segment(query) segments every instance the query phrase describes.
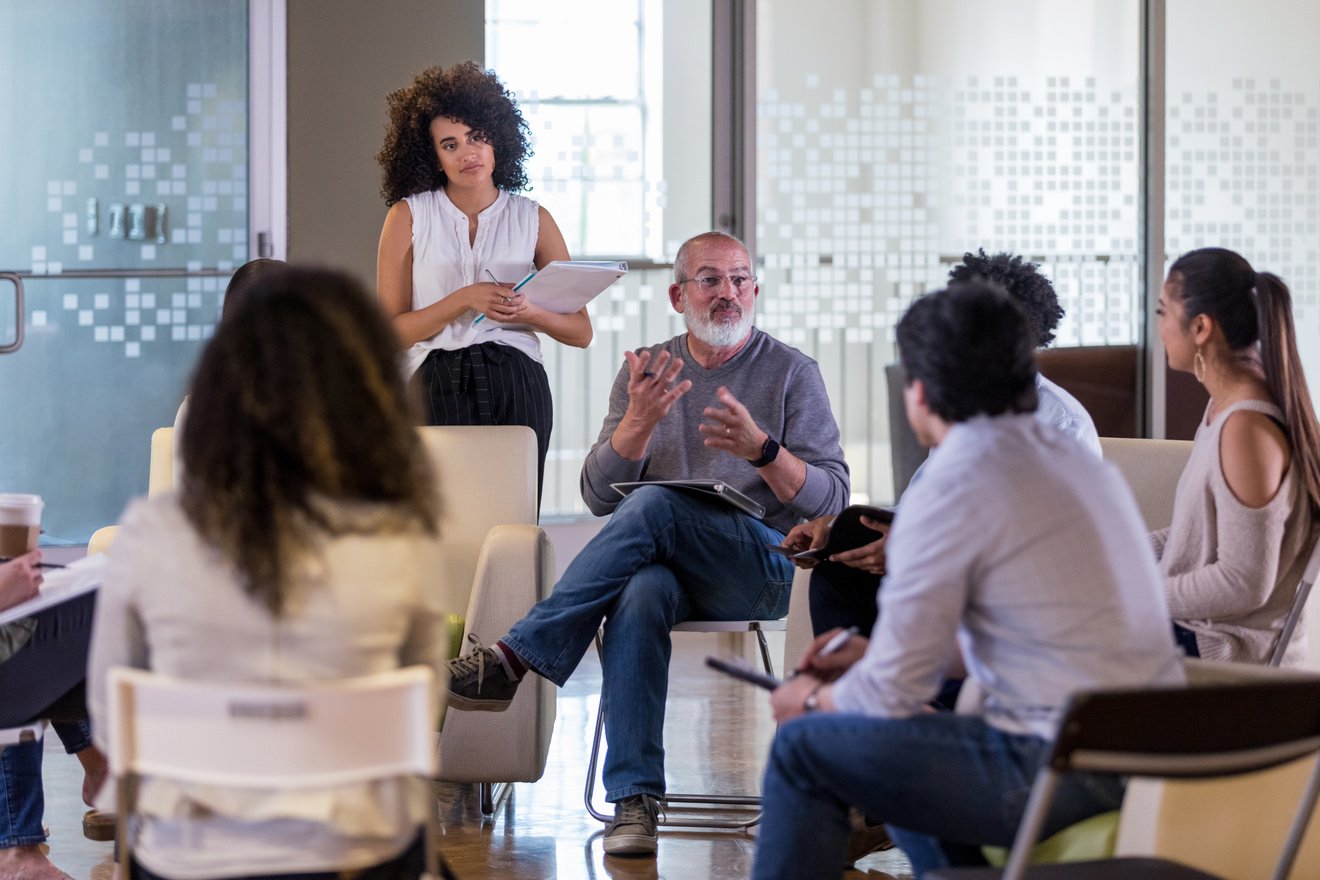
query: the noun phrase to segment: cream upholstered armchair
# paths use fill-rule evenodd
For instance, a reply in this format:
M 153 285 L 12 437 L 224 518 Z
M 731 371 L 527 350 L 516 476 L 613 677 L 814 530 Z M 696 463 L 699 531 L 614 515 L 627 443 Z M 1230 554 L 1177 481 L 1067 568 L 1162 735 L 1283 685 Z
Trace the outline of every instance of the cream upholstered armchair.
M 537 522 L 536 441 L 531 428 L 516 426 L 494 427 L 424 427 L 419 429 L 433 461 L 443 505 L 441 532 L 445 571 L 436 573 L 442 580 L 448 606 L 463 617 L 455 622 L 455 651 L 469 632 L 493 643 L 553 586 L 553 550 Z M 556 688 L 540 676 L 531 676 L 504 713 L 449 711 L 444 718 L 439 745 L 439 780 L 481 784 L 482 812 L 492 814 L 507 783 L 537 781 L 543 774 L 555 717 Z
M 1148 529 L 1154 531 L 1170 526 L 1172 519 L 1174 497 L 1178 481 L 1184 469 L 1193 445 L 1191 441 L 1138 439 L 1102 437 L 1101 443 L 1104 459 L 1114 464 L 1122 474 L 1132 491 Z
M 152 433 L 151 440 L 149 474 L 147 495 L 151 497 L 173 490 L 174 480 L 174 437 L 175 431 L 173 427 L 160 427 Z M 118 525 L 110 525 L 98 529 L 89 540 L 87 554 L 91 555 L 108 551 L 117 533 Z

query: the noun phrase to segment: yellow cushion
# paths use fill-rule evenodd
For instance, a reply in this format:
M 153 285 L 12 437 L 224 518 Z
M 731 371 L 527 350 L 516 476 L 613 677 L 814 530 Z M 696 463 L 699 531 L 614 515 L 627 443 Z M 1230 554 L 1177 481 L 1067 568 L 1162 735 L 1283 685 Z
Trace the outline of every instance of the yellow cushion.
M 447 642 L 446 657 L 450 659 L 458 657 L 461 651 L 463 640 L 465 620 L 462 615 L 455 613 L 450 613 L 446 615 L 445 621 Z
M 447 645 L 445 656 L 450 659 L 458 657 L 462 648 L 465 623 L 464 617 L 456 613 L 448 613 L 445 618 L 445 624 Z M 442 730 L 448 703 L 444 703 L 441 707 L 437 730 Z
M 108 551 L 117 534 L 118 526 L 113 525 L 103 527 L 95 531 L 89 540 L 87 551 L 88 556 Z
M 1032 851 L 1031 864 L 1051 864 L 1107 858 L 1114 854 L 1120 813 L 1116 810 L 1097 815 L 1065 828 L 1036 845 Z M 1003 868 L 1007 861 L 1008 850 L 1001 847 L 982 847 L 983 854 L 992 867 Z

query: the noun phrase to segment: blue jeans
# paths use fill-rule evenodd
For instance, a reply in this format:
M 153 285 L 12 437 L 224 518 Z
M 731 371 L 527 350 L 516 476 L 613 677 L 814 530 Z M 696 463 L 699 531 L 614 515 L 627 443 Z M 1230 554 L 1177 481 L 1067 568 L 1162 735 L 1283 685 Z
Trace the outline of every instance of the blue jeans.
M 36 614 L 36 625 L 28 642 L 0 665 L 0 726 L 14 726 L 39 718 L 52 718 L 52 727 L 70 755 L 93 744 L 85 711 L 83 687 L 96 595 L 94 591 Z M 42 824 L 44 797 L 41 778 L 43 743 L 37 742 L 8 747 L 0 757 L 0 848 L 40 844 L 46 840 Z
M 602 699 L 608 748 L 602 775 L 608 801 L 639 794 L 662 797 L 665 791 L 663 733 L 672 626 L 687 619 L 777 619 L 786 613 L 793 570 L 790 561 L 765 549 L 765 543 L 780 543 L 780 532 L 719 502 L 672 489 L 645 486 L 623 499 L 604 528 L 576 557 L 550 595 L 538 604 L 501 640 L 539 674 L 561 687 L 579 663 L 605 617 Z
M 42 824 L 44 810 L 44 795 L 42 779 L 43 742 L 33 742 L 7 747 L 0 756 L 0 849 L 40 844 L 47 840 Z M 67 754 L 73 754 L 92 745 L 89 722 L 55 722 L 50 726 L 60 738 Z
M 931 713 L 904 719 L 884 719 L 837 713 L 806 714 L 782 726 L 776 735 L 763 785 L 764 812 L 753 875 L 757 880 L 842 877 L 849 829 L 848 808 L 856 805 L 871 821 L 884 821 L 896 845 L 909 857 L 917 880 L 929 869 L 977 862 L 979 845 L 1011 846 L 1032 783 L 1050 744 L 1037 736 L 1007 734 L 986 724 L 980 716 Z M 1123 785 L 1115 776 L 1066 776 L 1056 795 L 1043 835 L 1120 805 Z

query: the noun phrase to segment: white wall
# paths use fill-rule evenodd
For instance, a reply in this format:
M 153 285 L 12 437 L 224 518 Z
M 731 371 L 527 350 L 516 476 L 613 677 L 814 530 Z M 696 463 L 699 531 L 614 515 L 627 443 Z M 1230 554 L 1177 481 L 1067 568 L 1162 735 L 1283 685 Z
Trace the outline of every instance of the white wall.
M 407 85 L 416 73 L 430 65 L 449 65 L 469 59 L 484 62 L 484 0 L 288 0 L 288 114 L 289 260 L 317 262 L 350 271 L 374 287 L 376 248 L 387 207 L 379 194 L 381 178 L 374 156 L 382 144 L 386 119 L 386 94 Z

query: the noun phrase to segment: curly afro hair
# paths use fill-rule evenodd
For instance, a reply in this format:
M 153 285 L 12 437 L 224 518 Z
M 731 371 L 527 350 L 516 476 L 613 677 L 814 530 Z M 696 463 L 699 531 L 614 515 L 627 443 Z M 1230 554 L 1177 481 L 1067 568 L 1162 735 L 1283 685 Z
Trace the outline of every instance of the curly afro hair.
M 977 254 L 965 253 L 962 262 L 949 272 L 950 284 L 986 280 L 1001 287 L 1024 308 L 1034 335 L 1036 348 L 1045 348 L 1055 339 L 1054 331 L 1065 313 L 1059 304 L 1057 296 L 1050 281 L 1038 272 L 1038 264 L 1027 261 L 1020 256 L 1001 252 L 989 257 L 982 248 Z
M 435 65 L 421 72 L 408 87 L 392 92 L 387 98 L 389 118 L 384 144 L 376 158 L 383 171 L 382 195 L 389 206 L 405 197 L 443 187 L 446 182 L 430 133 L 430 124 L 437 116 L 462 121 L 493 148 L 495 158 L 494 183 L 503 190 L 518 191 L 529 187 L 523 163 L 530 154 L 529 128 L 511 95 L 492 72 L 484 71 L 470 60 L 446 69 Z

